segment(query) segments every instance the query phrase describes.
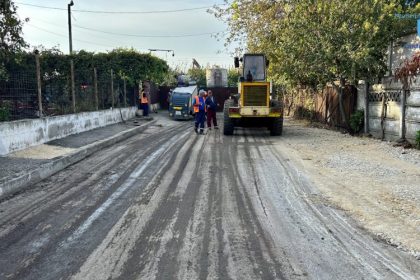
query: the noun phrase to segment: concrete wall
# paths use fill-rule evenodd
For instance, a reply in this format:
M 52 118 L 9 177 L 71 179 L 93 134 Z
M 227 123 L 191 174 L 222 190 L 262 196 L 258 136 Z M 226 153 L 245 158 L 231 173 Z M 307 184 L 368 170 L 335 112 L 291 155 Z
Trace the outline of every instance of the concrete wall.
M 414 142 L 416 137 L 416 133 L 420 130 L 420 86 L 411 90 L 409 95 L 407 98 L 406 121 L 406 137 L 410 142 Z
M 5 155 L 9 153 L 27 148 L 31 146 L 38 145 L 56 139 L 62 138 L 69 135 L 79 133 L 115 123 L 121 122 L 121 116 L 119 108 L 99 111 L 89 112 L 37 119 L 31 119 L 8 122 L 0 123 L 0 155 Z M 135 117 L 136 107 L 130 107 L 128 108 L 122 108 L 121 111 L 124 120 Z
M 395 81 L 391 76 L 383 80 L 382 84 L 374 85 L 370 88 L 369 113 L 369 131 L 374 137 L 381 138 L 382 136 L 382 130 L 384 127 L 384 139 L 394 141 L 401 138 L 405 131 L 405 137 L 409 142 L 414 143 L 415 141 L 417 131 L 420 131 L 420 78 L 413 80 L 410 86 L 410 91 L 406 97 L 406 103 L 402 104 L 402 98 L 403 88 L 401 83 Z M 384 108 L 384 121 L 382 127 L 381 116 L 383 103 L 378 97 L 384 94 L 387 96 Z M 403 108 L 405 108 L 405 114 L 403 117 Z M 398 95 L 399 99 L 395 99 Z

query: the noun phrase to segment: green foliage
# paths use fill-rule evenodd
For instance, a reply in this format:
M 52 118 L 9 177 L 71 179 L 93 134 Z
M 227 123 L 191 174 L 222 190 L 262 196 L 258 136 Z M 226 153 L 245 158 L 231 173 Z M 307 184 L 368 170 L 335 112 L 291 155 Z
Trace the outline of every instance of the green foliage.
M 364 125 L 364 111 L 362 110 L 358 110 L 350 116 L 350 128 L 352 129 L 353 133 L 359 133 L 362 129 Z
M 419 149 L 420 149 L 420 130 L 418 132 L 417 130 L 416 136 L 416 140 L 415 138 L 416 144 L 416 148 Z
M 9 0 L 2 0 L 0 4 L 0 78 L 6 78 L 7 76 L 6 68 L 5 63 L 10 60 L 10 54 L 18 52 L 23 48 L 27 46 L 22 36 L 22 27 L 23 23 L 18 17 L 15 4 Z M 29 21 L 26 18 L 25 21 Z
M 252 1 L 244 0 L 235 0 L 230 5 L 217 7 L 213 11 L 214 15 L 228 23 L 230 30 L 230 35 L 227 40 L 227 44 L 235 43 L 240 46 L 244 46 L 241 51 L 258 52 L 265 53 L 270 60 L 269 75 L 275 82 L 294 86 L 299 85 L 306 85 L 315 88 L 326 83 L 340 78 L 351 82 L 361 79 L 373 79 L 384 74 L 386 67 L 386 52 L 390 41 L 415 27 L 415 21 L 406 21 L 396 17 L 395 14 L 412 13 L 420 9 L 420 4 L 398 0 L 320 0 L 316 1 L 298 0 L 294 1 L 284 0 L 273 1 L 261 0 Z
M 201 87 L 205 87 L 206 85 L 206 69 L 202 68 L 192 68 L 188 70 L 187 74 L 190 78 L 190 80 L 196 81 L 198 86 Z
M 8 105 L 3 103 L 4 104 L 0 104 L 0 122 L 4 121 L 8 121 L 10 117 L 10 110 Z
M 160 85 L 165 81 L 169 72 L 169 67 L 165 61 L 157 57 L 139 52 L 133 49 L 118 49 L 105 53 L 95 53 L 82 50 L 70 56 L 63 54 L 58 48 L 46 49 L 39 45 L 41 75 L 44 96 L 51 106 L 52 115 L 56 112 L 62 113 L 68 113 L 72 111 L 70 64 L 70 58 L 74 60 L 75 80 L 75 89 L 76 111 L 89 111 L 96 110 L 96 105 L 94 93 L 94 67 L 97 71 L 99 108 L 109 108 L 112 104 L 112 97 L 110 93 L 111 68 L 114 74 L 114 100 L 115 104 L 122 102 L 121 95 L 125 79 L 128 95 L 132 93 L 132 88 L 137 88 L 140 81 L 149 80 Z M 35 76 L 36 71 L 35 56 L 32 52 L 18 52 L 10 55 L 11 59 L 4 64 L 8 74 L 21 75 L 28 79 Z
M 177 85 L 177 79 L 175 77 L 178 75 L 176 71 L 172 69 L 169 69 L 169 70 L 166 74 L 162 83 L 160 84 L 162 85 L 172 87 L 176 87 Z
M 127 85 L 134 86 L 140 81 L 150 80 L 160 85 L 165 79 L 169 71 L 169 67 L 165 61 L 157 57 L 147 54 L 141 53 L 133 49 L 116 49 L 107 53 L 95 53 L 82 50 L 72 55 L 74 62 L 76 75 L 82 80 L 89 80 L 92 75 L 93 68 L 96 67 L 98 71 L 98 76 L 102 73 L 110 73 L 112 68 L 116 77 L 127 80 Z M 63 79 L 69 79 L 70 75 L 70 56 L 63 54 L 58 48 L 46 49 L 41 46 L 38 48 L 40 55 L 41 69 L 45 80 L 53 77 Z M 35 73 L 35 58 L 33 54 L 28 52 L 21 52 L 10 55 L 14 58 L 5 65 L 8 72 L 18 71 L 25 71 Z
M 236 87 L 238 84 L 239 79 L 240 75 L 240 74 L 237 69 L 233 68 L 232 69 L 228 69 L 228 87 Z
M 121 77 L 125 77 L 130 85 L 135 85 L 140 80 L 150 80 L 160 85 L 165 79 L 166 75 L 169 70 L 169 67 L 165 61 L 148 53 L 144 54 L 132 49 L 121 49 L 116 49 L 106 54 L 102 54 L 94 55 L 93 59 L 94 64 L 99 66 L 102 65 L 107 64 L 110 71 L 111 68 Z

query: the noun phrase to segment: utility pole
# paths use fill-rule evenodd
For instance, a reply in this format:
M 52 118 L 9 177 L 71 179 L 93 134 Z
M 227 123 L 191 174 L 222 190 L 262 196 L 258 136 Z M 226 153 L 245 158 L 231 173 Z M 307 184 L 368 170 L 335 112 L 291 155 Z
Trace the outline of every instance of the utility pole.
M 36 68 L 37 85 L 38 103 L 39 117 L 41 118 L 43 117 L 42 98 L 41 79 L 40 60 L 39 55 L 39 51 L 37 50 L 35 50 Z
M 112 106 L 111 104 L 112 108 L 111 106 L 112 110 L 114 107 L 114 73 L 112 68 L 111 70 L 111 98 Z
M 94 68 L 94 90 L 95 100 L 96 110 L 99 110 L 99 106 L 98 91 L 97 73 L 97 69 L 95 66 Z
M 71 7 L 75 5 L 74 4 L 73 0 L 71 0 L 69 4 L 68 5 L 68 20 L 69 38 L 69 49 L 70 55 L 71 55 L 73 51 L 72 38 L 72 30 L 71 13 Z
M 126 89 L 126 80 L 124 77 L 123 82 L 123 87 L 124 85 L 123 92 L 123 103 L 124 105 L 122 106 L 127 107 L 126 92 L 127 94 Z
M 74 67 L 74 63 L 72 55 L 73 55 L 72 33 L 71 18 L 71 8 L 74 4 L 73 0 L 71 0 L 69 4 L 68 5 L 68 18 L 69 38 L 69 49 L 70 57 L 71 85 L 72 102 L 73 112 L 76 113 L 75 90 L 75 86 Z

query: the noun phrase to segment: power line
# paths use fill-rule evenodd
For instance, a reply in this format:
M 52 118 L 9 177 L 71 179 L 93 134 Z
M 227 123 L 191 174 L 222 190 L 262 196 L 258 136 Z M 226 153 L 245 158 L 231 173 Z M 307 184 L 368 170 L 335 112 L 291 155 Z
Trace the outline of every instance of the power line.
M 150 38 L 168 38 L 166 37 L 175 38 L 192 37 L 196 37 L 208 35 L 215 35 L 220 33 L 224 33 L 227 31 L 225 30 L 204 33 L 186 34 L 164 35 L 151 35 L 131 34 L 119 33 L 102 30 L 91 28 L 86 27 L 75 24 L 72 25 L 72 26 L 79 29 L 95 32 L 113 35 L 128 37 Z M 65 29 L 67 29 L 68 28 L 61 25 L 47 21 L 32 17 L 32 19 L 51 25 Z M 102 39 L 106 39 L 104 38 L 102 37 Z
M 202 7 L 188 8 L 181 9 L 167 10 L 143 11 L 115 11 L 93 10 L 86 10 L 72 9 L 73 12 L 88 13 L 109 14 L 149 14 L 168 13 L 172 13 L 190 11 L 208 9 L 213 7 L 215 6 L 200 6 Z M 67 9 L 63 8 L 47 6 L 38 5 L 26 3 L 18 2 L 14 2 L 17 4 L 39 8 L 47 9 L 58 10 L 66 11 Z
M 45 29 L 34 25 L 33 24 L 25 23 L 25 25 L 27 25 L 37 29 L 45 32 L 48 33 L 58 36 L 66 38 L 68 38 L 68 36 L 63 34 L 58 33 L 51 31 Z M 115 46 L 100 44 L 88 41 L 77 39 L 73 39 L 73 40 L 84 43 L 101 46 L 104 47 L 110 47 L 115 48 Z
M 192 34 L 172 35 L 147 35 L 131 34 L 117 33 L 91 28 L 81 26 L 77 25 L 72 25 L 75 27 L 81 29 L 108 34 L 120 36 L 134 37 L 149 38 L 165 38 L 169 37 L 173 38 L 186 37 L 194 37 L 217 34 L 222 32 L 226 32 L 226 30 L 214 32 L 200 33 Z

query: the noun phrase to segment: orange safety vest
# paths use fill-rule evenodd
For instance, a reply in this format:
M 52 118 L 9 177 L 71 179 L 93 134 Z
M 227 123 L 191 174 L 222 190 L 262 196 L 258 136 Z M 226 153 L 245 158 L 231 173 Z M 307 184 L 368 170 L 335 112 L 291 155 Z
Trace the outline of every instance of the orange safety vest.
M 143 95 L 142 95 L 141 99 L 141 103 L 144 104 L 148 103 L 148 99 L 147 96 Z
M 195 103 L 193 107 L 194 107 L 194 113 L 198 113 L 199 112 L 199 108 L 200 104 L 199 106 L 200 101 L 199 100 L 199 96 L 195 96 Z M 205 112 L 207 112 L 207 110 L 205 105 L 204 103 Z M 205 98 L 203 97 L 204 102 L 205 102 Z

